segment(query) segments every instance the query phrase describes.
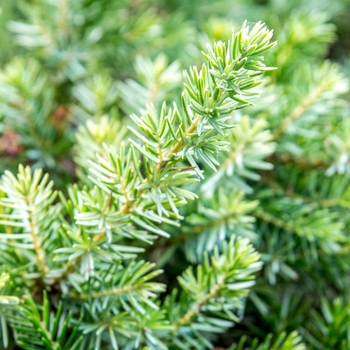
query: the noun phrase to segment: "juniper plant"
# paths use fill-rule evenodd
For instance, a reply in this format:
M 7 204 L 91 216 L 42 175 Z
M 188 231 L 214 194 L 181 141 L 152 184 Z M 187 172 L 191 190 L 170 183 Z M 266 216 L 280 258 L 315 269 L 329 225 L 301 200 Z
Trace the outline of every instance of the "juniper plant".
M 0 187 L 0 349 L 196 349 L 215 348 L 254 350 L 348 349 L 349 297 L 349 141 L 349 79 L 348 2 L 344 0 L 323 1 L 311 0 L 278 1 L 238 0 L 199 1 L 59 0 L 5 2 L 0 5 L 0 156 Z M 258 20 L 263 19 L 279 44 L 271 51 L 271 32 Z M 249 25 L 237 26 L 246 17 Z M 182 69 L 194 65 L 182 75 Z
M 238 32 L 233 31 L 230 40 L 209 45 L 204 56 L 206 61 L 200 69 L 194 66 L 184 73 L 184 88 L 179 106 L 174 102 L 169 108 L 165 101 L 159 109 L 150 103 L 140 116 L 133 114 L 127 130 L 114 125 L 113 120 L 104 119 L 103 137 L 97 138 L 90 134 L 99 132 L 99 128 L 89 124 L 81 128 L 78 139 L 82 150 L 90 137 L 97 146 L 89 150 L 92 158 L 87 161 L 80 155 L 79 159 L 80 173 L 85 183 L 70 186 L 66 194 L 54 190 L 54 183 L 41 171 L 20 165 L 17 176 L 6 170 L 1 181 L 1 259 L 2 281 L 10 280 L 2 299 L 2 343 L 6 348 L 13 342 L 23 349 L 131 349 L 210 348 L 215 334 L 224 332 L 240 320 L 249 288 L 254 284 L 254 275 L 261 267 L 259 256 L 247 239 L 235 238 L 221 241 L 210 255 L 204 253 L 204 261 L 195 268 L 189 267 L 178 278 L 179 286 L 170 291 L 159 276 L 164 272 L 146 258 L 144 252 L 161 237 L 170 238 L 168 227 L 180 228 L 183 218 L 179 208 L 198 197 L 190 185 L 204 179 L 206 167 L 216 171 L 221 153 L 228 151 L 229 135 L 239 137 L 243 130 L 233 131 L 232 112 L 250 105 L 264 72 L 273 69 L 264 64 L 264 53 L 276 44 L 271 42 L 272 32 L 260 22 L 251 28 L 245 22 Z M 113 140 L 109 146 L 105 143 L 112 132 Z

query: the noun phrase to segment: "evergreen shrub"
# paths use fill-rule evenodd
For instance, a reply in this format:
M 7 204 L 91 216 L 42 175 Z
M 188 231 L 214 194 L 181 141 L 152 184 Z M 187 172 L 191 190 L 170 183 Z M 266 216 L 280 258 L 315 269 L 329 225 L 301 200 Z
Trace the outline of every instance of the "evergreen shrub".
M 0 3 L 0 173 L 0 349 L 40 350 L 141 349 L 145 350 L 206 349 L 248 350 L 350 350 L 350 237 L 350 176 L 349 107 L 350 27 L 345 14 L 350 12 L 349 2 L 251 0 L 247 1 L 119 0 L 32 0 Z

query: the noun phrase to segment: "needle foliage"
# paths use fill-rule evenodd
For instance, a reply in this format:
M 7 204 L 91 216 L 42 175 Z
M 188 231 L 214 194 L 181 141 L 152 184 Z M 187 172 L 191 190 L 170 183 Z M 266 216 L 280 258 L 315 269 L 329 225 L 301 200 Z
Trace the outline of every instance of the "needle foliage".
M 350 298 L 349 265 L 350 192 L 349 99 L 349 43 L 345 38 L 350 29 L 342 14 L 350 10 L 347 1 L 337 0 L 318 7 L 316 1 L 225 1 L 187 1 L 69 0 L 32 0 L 0 4 L 0 38 L 4 48 L 0 53 L 0 279 L 0 349 L 51 350 L 178 350 L 206 349 L 259 350 L 349 349 Z

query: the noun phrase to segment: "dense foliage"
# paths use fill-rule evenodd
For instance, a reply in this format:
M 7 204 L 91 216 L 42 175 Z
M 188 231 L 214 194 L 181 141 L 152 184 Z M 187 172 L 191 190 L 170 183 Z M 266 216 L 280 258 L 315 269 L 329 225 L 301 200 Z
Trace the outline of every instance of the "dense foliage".
M 350 27 L 347 18 L 350 8 L 348 1 L 271 1 L 97 0 L 21 0 L 0 2 L 0 172 L 0 349 L 145 349 L 202 349 L 257 350 L 350 349 L 350 238 L 350 141 L 349 101 Z

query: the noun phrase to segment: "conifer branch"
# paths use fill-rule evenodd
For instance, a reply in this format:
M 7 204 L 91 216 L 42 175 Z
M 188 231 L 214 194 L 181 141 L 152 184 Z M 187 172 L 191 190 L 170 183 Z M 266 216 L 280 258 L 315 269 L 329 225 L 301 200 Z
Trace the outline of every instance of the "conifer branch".
M 29 220 L 30 230 L 36 255 L 38 266 L 42 273 L 44 279 L 45 275 L 49 272 L 49 269 L 45 261 L 45 255 L 43 250 L 41 244 L 39 237 L 39 233 L 35 219 L 35 218 L 32 213 L 35 209 L 35 208 L 32 203 L 30 198 L 26 199 L 26 200 L 28 207 L 29 216 Z
M 90 281 L 88 285 L 79 287 L 82 289 L 78 292 L 71 292 L 67 293 L 67 296 L 76 300 L 81 300 L 106 299 L 112 297 L 122 298 L 124 302 L 129 299 L 132 300 L 147 300 L 156 297 L 160 292 L 164 292 L 165 288 L 165 285 L 160 283 L 152 282 L 153 279 L 164 272 L 161 270 L 150 271 L 156 265 L 143 261 L 131 261 L 130 263 L 122 267 L 112 267 L 108 272 L 108 277 L 99 281 Z
M 270 42 L 273 33 L 267 30 L 260 21 L 250 30 L 245 23 L 236 35 L 233 31 L 231 39 L 228 43 L 219 42 L 212 48 L 208 45 L 208 54 L 204 54 L 207 61 L 199 71 L 195 66 L 185 73 L 185 89 L 182 95 L 182 113 L 179 112 L 175 104 L 173 109 L 167 109 L 164 103 L 159 114 L 153 105 L 142 113 L 142 117 L 131 116 L 138 128 L 129 128 L 138 140 L 130 139 L 131 145 L 128 164 L 134 170 L 128 175 L 134 186 L 128 185 L 133 194 L 129 195 L 123 190 L 121 194 L 116 192 L 116 185 L 123 189 L 122 183 L 109 179 L 117 169 L 113 157 L 124 158 L 123 149 L 117 156 L 115 150 L 106 150 L 109 160 L 99 159 L 99 164 L 92 162 L 92 171 L 95 185 L 103 191 L 111 191 L 120 198 L 119 216 L 131 215 L 135 224 L 143 226 L 138 216 L 145 218 L 145 206 L 151 209 L 150 214 L 156 213 L 157 219 L 148 218 L 147 229 L 154 227 L 154 232 L 161 232 L 152 224 L 154 220 L 161 222 L 171 215 L 180 218 L 177 207 L 190 199 L 196 198 L 193 194 L 178 187 L 183 184 L 197 181 L 194 176 L 203 177 L 198 160 L 215 170 L 219 163 L 217 159 L 221 151 L 226 149 L 227 144 L 224 140 L 226 130 L 232 127 L 228 122 L 232 111 L 249 105 L 251 96 L 256 95 L 255 87 L 262 83 L 257 77 L 267 70 L 273 69 L 264 64 L 261 54 L 276 44 Z M 192 167 L 178 173 L 173 171 L 175 165 L 186 158 Z
M 165 157 L 165 159 L 167 159 L 171 158 L 172 155 L 176 155 L 178 153 L 182 151 L 185 146 L 185 144 L 183 140 L 183 138 L 177 141 L 177 142 L 173 147 L 173 148 L 169 150 Z M 190 135 L 194 132 L 196 131 L 199 121 L 201 117 L 200 115 L 197 115 L 194 119 L 190 127 L 184 132 L 184 136 L 185 138 Z M 162 162 L 160 167 L 162 167 L 167 166 L 165 165 L 167 164 Z
M 207 304 L 211 299 L 216 298 L 220 290 L 224 285 L 225 284 L 224 282 L 227 276 L 225 275 L 221 275 L 219 280 L 217 282 L 206 295 L 202 297 L 193 304 L 190 310 L 188 310 L 184 316 L 179 319 L 175 325 L 173 325 L 176 330 L 183 326 L 184 325 L 191 323 L 192 318 L 197 315 L 200 311 L 202 306 Z
M 20 299 L 16 296 L 2 295 L 3 291 L 2 291 L 5 287 L 5 285 L 9 282 L 10 278 L 10 275 L 7 273 L 2 273 L 0 276 L 0 306 L 3 305 L 15 305 L 19 303 L 20 301 Z
M 340 73 L 338 68 L 335 64 L 325 61 L 314 71 L 308 71 L 308 80 L 305 80 L 305 77 L 300 77 L 306 81 L 304 82 L 308 89 L 306 97 L 301 96 L 299 104 L 287 115 L 273 133 L 273 137 L 275 140 L 279 138 L 282 133 L 284 133 L 290 124 L 300 119 L 310 107 L 318 103 L 326 101 L 329 99 L 329 93 L 334 92 L 334 100 L 338 99 L 340 95 L 344 94 L 347 90 L 348 82 Z M 299 83 L 296 83 L 295 90 L 299 89 Z M 307 66 L 308 70 L 311 69 Z
M 326 89 L 330 88 L 322 82 L 321 81 L 320 85 L 315 88 L 308 96 L 303 99 L 300 103 L 283 121 L 273 133 L 274 140 L 275 139 L 277 139 L 287 128 L 291 123 L 299 119 L 312 104 L 321 96 L 323 92 L 328 90 Z
M 221 333 L 234 322 L 240 321 L 236 314 L 242 306 L 241 302 L 247 294 L 247 289 L 255 283 L 252 274 L 260 269 L 261 265 L 258 261 L 258 256 L 247 240 L 238 238 L 223 243 L 222 251 L 220 254 L 217 246 L 211 259 L 205 253 L 203 264 L 197 266 L 196 274 L 191 268 L 187 269 L 179 279 L 182 290 L 178 304 L 175 299 L 176 293 L 166 299 L 165 303 L 175 337 L 173 342 L 177 345 L 183 342 L 186 349 L 186 344 L 191 344 L 191 338 L 201 343 L 210 344 L 200 333 L 205 332 L 212 328 Z M 206 319 L 213 323 L 208 327 L 202 324 Z
M 349 275 L 350 169 L 348 83 L 341 71 L 350 63 L 338 53 L 347 51 L 347 41 L 338 41 L 350 28 L 340 14 L 350 12 L 349 4 L 342 0 L 328 0 L 323 9 L 310 12 L 307 0 L 300 0 L 297 11 L 289 11 L 292 5 L 266 1 L 259 5 L 259 13 L 276 26 L 278 49 L 266 56 L 273 45 L 272 32 L 261 22 L 248 27 L 247 21 L 230 35 L 232 15 L 241 13 L 225 0 L 221 5 L 184 6 L 175 13 L 176 2 L 125 1 L 113 0 L 38 0 L 26 2 L 5 2 L 1 7 L 0 40 L 5 48 L 0 53 L 0 152 L 2 157 L 0 187 L 0 346 L 7 349 L 40 350 L 134 349 L 151 350 L 200 350 L 227 347 L 231 350 L 310 350 L 347 349 L 350 304 L 344 298 L 350 289 Z M 279 67 L 265 83 L 263 96 L 253 105 L 270 65 Z M 245 301 L 262 265 L 259 259 L 265 264 L 249 303 Z M 204 65 L 195 53 L 196 44 L 203 49 Z M 184 72 L 182 89 L 180 66 L 195 65 Z M 17 167 L 20 162 L 40 171 Z M 249 14 L 258 7 L 249 1 Z M 240 321 L 239 332 L 229 330 Z M 325 57 L 339 64 L 322 63 Z M 247 107 L 247 116 L 237 110 Z M 60 189 L 58 198 L 52 187 Z M 271 22 L 270 13 L 278 19 Z
M 314 207 L 309 208 L 308 210 L 295 208 L 291 207 L 290 210 L 290 219 L 287 221 L 279 218 L 279 217 L 261 209 L 255 210 L 252 214 L 256 217 L 264 221 L 272 224 L 287 231 L 294 232 L 303 238 L 313 243 L 317 239 L 321 242 L 333 241 L 336 242 L 343 242 L 345 238 L 343 231 L 343 225 L 336 221 L 331 220 L 336 218 L 336 216 L 331 214 L 326 208 L 323 213 L 320 211 L 314 211 L 307 216 L 305 213 L 310 212 Z M 331 249 L 337 249 L 337 247 L 332 247 Z M 324 249 L 328 249 L 325 244 Z
M 19 173 L 17 178 L 9 172 L 6 172 L 2 179 L 0 187 L 7 197 L 0 199 L 0 205 L 11 210 L 8 215 L 4 213 L 0 216 L 2 225 L 10 227 L 16 227 L 20 228 L 20 233 L 13 232 L 0 235 L 1 239 L 6 239 L 9 247 L 13 246 L 15 247 L 18 241 L 26 244 L 30 243 L 35 253 L 36 267 L 40 272 L 43 281 L 50 272 L 43 242 L 47 237 L 53 234 L 54 230 L 54 222 L 57 218 L 59 208 L 51 206 L 56 196 L 56 192 L 52 191 L 53 183 L 49 183 L 48 175 L 42 176 L 42 171 L 38 170 L 33 173 L 29 167 L 19 166 Z

